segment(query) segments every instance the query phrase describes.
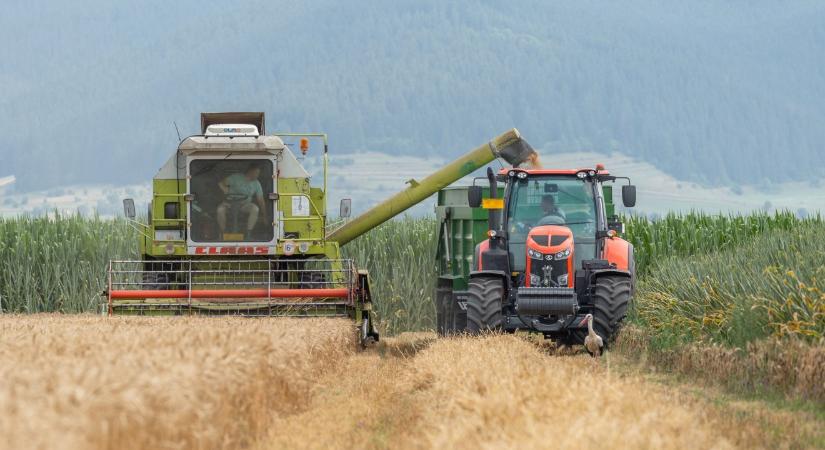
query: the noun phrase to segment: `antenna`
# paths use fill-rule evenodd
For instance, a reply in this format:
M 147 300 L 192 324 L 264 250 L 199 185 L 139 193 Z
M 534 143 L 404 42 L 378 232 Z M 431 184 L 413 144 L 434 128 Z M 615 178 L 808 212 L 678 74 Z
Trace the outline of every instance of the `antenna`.
M 179 142 L 182 140 L 178 127 L 175 121 L 173 121 L 173 124 L 175 128 Z

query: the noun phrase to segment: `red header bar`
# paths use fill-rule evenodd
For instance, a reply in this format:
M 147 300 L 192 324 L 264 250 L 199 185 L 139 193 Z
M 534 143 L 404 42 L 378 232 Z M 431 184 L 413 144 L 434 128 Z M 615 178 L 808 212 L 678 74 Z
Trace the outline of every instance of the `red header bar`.
M 166 299 L 237 298 L 347 298 L 350 290 L 346 288 L 320 288 L 318 289 L 268 289 L 228 289 L 206 290 L 114 290 L 110 292 L 110 299 L 137 299 L 160 298 Z

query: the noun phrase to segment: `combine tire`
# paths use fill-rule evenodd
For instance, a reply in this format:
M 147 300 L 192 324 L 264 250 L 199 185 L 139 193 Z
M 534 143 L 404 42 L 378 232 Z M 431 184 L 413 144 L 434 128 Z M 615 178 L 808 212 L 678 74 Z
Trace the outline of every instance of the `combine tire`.
M 174 269 L 173 265 L 154 261 L 150 262 L 144 263 L 144 272 L 142 273 L 141 288 L 142 289 L 157 291 L 162 290 L 171 290 L 175 287 L 171 284 L 175 279 L 173 271 Z
M 469 281 L 467 303 L 467 331 L 472 334 L 478 334 L 485 331 L 496 331 L 501 329 L 502 323 L 502 302 L 504 294 L 503 284 L 501 279 L 496 277 L 478 277 L 473 278 Z
M 592 295 L 593 305 L 592 309 L 594 330 L 603 340 L 606 350 L 617 336 L 627 312 L 628 306 L 632 296 L 632 283 L 630 278 L 623 276 L 603 276 L 596 279 Z M 587 328 L 572 330 L 571 335 L 571 344 L 583 345 L 587 332 Z
M 303 289 L 318 289 L 322 288 L 327 287 L 326 277 L 326 273 L 322 272 L 316 272 L 305 272 L 301 273 L 301 280 L 300 287 Z

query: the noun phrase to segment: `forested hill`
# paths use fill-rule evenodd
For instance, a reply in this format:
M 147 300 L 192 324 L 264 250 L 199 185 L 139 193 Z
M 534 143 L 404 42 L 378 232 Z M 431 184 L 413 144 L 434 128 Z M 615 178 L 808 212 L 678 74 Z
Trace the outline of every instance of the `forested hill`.
M 330 134 L 333 152 L 375 150 L 389 153 L 458 154 L 513 125 L 546 154 L 554 150 L 618 151 L 647 160 L 680 178 L 713 184 L 821 177 L 825 161 L 825 6 L 820 0 L 777 2 L 772 0 L 692 1 L 430 1 L 202 2 L 193 0 L 124 2 L 93 0 L 72 2 L 4 0 L 0 26 L 0 175 L 16 174 L 20 189 L 33 189 L 68 183 L 146 181 L 175 148 L 174 120 L 185 134 L 197 132 L 199 111 L 266 110 L 269 130 L 323 130 Z

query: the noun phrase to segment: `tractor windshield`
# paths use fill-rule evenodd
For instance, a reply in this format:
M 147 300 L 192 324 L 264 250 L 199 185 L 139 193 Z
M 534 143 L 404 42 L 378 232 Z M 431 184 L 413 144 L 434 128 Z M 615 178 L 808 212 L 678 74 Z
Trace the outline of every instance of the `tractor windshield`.
M 595 255 L 595 250 L 597 217 L 593 183 L 588 180 L 570 176 L 533 176 L 514 183 L 511 190 L 507 221 L 509 236 L 511 267 L 518 272 L 524 270 L 526 254 L 525 242 L 530 229 L 539 225 L 559 225 L 569 227 L 574 237 L 575 267 L 580 268 L 582 259 L 592 259 Z
M 272 202 L 268 200 L 268 193 L 273 192 L 273 166 L 270 160 L 256 159 L 230 160 L 226 159 L 196 159 L 190 163 L 190 192 L 194 197 L 191 204 L 191 236 L 193 241 L 214 243 L 227 242 L 270 242 L 274 236 Z

